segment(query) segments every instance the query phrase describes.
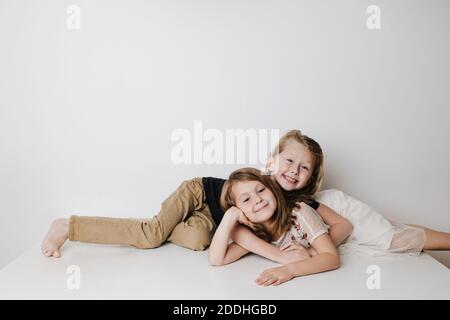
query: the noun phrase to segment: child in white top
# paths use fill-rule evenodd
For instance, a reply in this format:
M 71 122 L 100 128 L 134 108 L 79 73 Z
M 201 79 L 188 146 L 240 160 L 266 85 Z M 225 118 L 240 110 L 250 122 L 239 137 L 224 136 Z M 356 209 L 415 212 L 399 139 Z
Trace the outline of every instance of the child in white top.
M 268 162 L 267 167 L 273 179 L 282 187 L 288 206 L 292 206 L 294 202 L 316 200 L 321 204 L 317 210 L 328 225 L 333 226 L 335 218 L 334 214 L 328 214 L 330 209 L 348 220 L 352 225 L 353 229 L 348 232 L 348 228 L 330 228 L 330 235 L 337 246 L 344 241 L 341 251 L 358 251 L 375 255 L 384 255 L 392 253 L 400 253 L 419 254 L 423 250 L 450 250 L 450 233 L 433 230 L 422 226 L 402 224 L 388 219 L 366 204 L 338 190 L 326 190 L 319 192 L 323 174 L 323 153 L 319 144 L 313 139 L 303 134 L 298 130 L 290 130 L 280 140 Z M 327 212 L 320 208 L 328 208 Z

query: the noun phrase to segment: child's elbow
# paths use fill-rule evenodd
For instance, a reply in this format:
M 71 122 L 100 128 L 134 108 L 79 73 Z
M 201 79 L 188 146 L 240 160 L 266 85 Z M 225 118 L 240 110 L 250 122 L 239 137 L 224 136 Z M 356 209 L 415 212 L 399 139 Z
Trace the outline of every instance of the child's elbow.
M 338 254 L 333 254 L 332 257 L 330 265 L 331 263 L 331 270 L 338 269 L 340 266 L 340 259 Z
M 224 260 L 222 259 L 220 259 L 209 256 L 208 259 L 210 265 L 213 266 L 223 266 L 224 264 Z
M 219 266 L 223 266 L 224 264 L 223 262 L 219 261 L 211 261 L 209 262 L 211 266 L 215 267 Z
M 351 234 L 353 230 L 353 226 L 349 221 L 348 224 L 348 228 L 349 234 Z
M 345 232 L 348 238 L 349 235 L 350 236 L 353 231 L 353 226 L 350 222 L 346 221 L 345 224 Z

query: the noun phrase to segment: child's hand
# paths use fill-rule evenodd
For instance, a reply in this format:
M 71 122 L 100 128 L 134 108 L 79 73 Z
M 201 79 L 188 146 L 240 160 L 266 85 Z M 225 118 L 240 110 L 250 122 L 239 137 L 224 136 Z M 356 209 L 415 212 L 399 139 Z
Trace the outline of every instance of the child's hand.
M 283 261 L 280 263 L 287 264 L 293 262 L 310 258 L 311 256 L 310 252 L 305 247 L 301 245 L 296 242 L 288 242 L 280 247 L 281 252 L 282 250 L 282 254 L 281 256 Z
M 307 259 L 311 257 L 308 252 L 306 252 L 296 249 L 298 250 L 285 251 L 281 251 L 279 259 L 276 261 L 282 264 L 286 264 Z
M 294 241 L 292 241 L 285 244 L 280 247 L 280 250 L 288 252 L 291 251 L 295 250 L 299 250 L 307 254 L 308 254 L 308 249 L 305 248 L 305 247 Z
M 281 253 L 280 258 L 278 262 L 282 263 L 283 264 L 287 264 L 293 262 L 307 259 L 311 257 L 311 256 L 308 250 L 304 247 L 303 246 L 293 242 L 287 244 L 280 247 Z
M 279 267 L 277 267 L 268 269 L 261 273 L 260 275 L 255 281 L 258 285 L 267 286 L 271 285 L 275 285 L 275 286 L 283 283 L 293 278 L 294 276 L 288 269 L 287 267 L 283 266 Z
M 319 253 L 312 247 L 308 249 L 307 250 L 311 257 L 315 256 Z
M 241 210 L 238 208 L 234 206 L 232 206 L 225 212 L 225 216 L 229 216 L 235 220 L 236 222 L 240 222 L 239 221 L 241 214 L 243 214 Z
M 225 212 L 228 213 L 229 213 L 233 215 L 236 221 L 251 228 L 251 229 L 255 229 L 255 224 L 252 223 L 243 212 L 243 211 L 238 208 L 234 206 L 232 207 L 231 207 Z

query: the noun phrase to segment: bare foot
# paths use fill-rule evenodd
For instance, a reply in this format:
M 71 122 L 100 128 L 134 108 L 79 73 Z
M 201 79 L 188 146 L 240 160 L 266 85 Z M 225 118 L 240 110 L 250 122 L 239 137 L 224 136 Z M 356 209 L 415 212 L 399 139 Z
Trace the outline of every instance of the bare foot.
M 52 224 L 49 230 L 47 235 L 43 241 L 41 245 L 42 252 L 45 256 L 49 257 L 53 256 L 54 257 L 60 257 L 61 255 L 59 250 L 68 238 L 69 232 L 69 219 L 56 219 Z

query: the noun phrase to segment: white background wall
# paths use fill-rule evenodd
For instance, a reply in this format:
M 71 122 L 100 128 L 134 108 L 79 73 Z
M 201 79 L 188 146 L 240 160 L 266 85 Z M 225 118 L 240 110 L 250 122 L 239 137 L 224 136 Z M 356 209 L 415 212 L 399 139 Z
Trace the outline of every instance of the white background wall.
M 372 205 L 388 217 L 450 231 L 449 163 L 450 39 L 450 1 L 332 1 L 266 0 L 214 1 L 208 0 L 112 1 L 100 0 L 44 1 L 0 1 L 0 268 L 44 237 L 51 220 L 73 214 L 130 217 L 147 217 L 156 213 L 161 202 L 182 180 L 196 176 L 227 176 L 237 165 L 174 165 L 171 161 L 171 133 L 178 128 L 193 129 L 193 120 L 200 120 L 205 128 L 281 129 L 299 128 L 320 142 L 326 154 L 326 186 L 339 188 Z M 81 7 L 81 31 L 68 30 L 66 9 L 71 3 Z M 368 30 L 366 9 L 371 3 L 381 7 L 381 30 Z

